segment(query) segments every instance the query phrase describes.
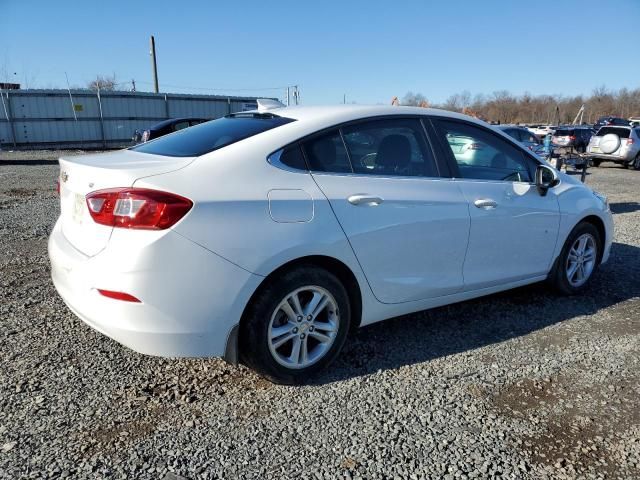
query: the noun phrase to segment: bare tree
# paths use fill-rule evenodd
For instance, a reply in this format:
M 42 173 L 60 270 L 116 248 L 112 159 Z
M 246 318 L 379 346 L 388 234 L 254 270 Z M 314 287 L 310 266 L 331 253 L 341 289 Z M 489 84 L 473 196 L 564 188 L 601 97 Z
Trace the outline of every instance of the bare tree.
M 96 91 L 98 90 L 103 91 L 115 91 L 117 84 L 116 77 L 115 73 L 114 75 L 108 76 L 97 75 L 95 80 L 90 81 L 87 86 L 88 89 Z
M 594 89 L 591 96 L 533 95 L 527 92 L 519 96 L 515 96 L 505 90 L 496 91 L 487 96 L 479 95 L 472 97 L 469 91 L 451 95 L 438 107 L 449 110 L 466 112 L 478 117 L 502 123 L 541 123 L 572 122 L 581 107 L 585 104 L 585 112 L 583 120 L 590 123 L 598 117 L 606 115 L 614 115 L 626 118 L 640 116 L 640 88 L 631 90 L 626 88 L 616 91 L 610 91 L 604 85 Z M 404 98 L 405 104 L 414 99 L 416 95 L 410 92 Z
M 401 104 L 408 106 L 421 106 L 428 105 L 428 101 L 425 96 L 420 93 L 414 93 L 410 91 L 403 97 Z

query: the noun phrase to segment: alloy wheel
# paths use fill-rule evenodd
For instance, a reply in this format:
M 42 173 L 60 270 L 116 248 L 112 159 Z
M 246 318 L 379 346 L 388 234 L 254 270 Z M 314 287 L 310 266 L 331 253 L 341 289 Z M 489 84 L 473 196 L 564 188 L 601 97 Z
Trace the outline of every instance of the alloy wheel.
M 595 267 L 597 258 L 596 241 L 594 237 L 589 233 L 584 233 L 575 240 L 568 254 L 565 269 L 567 279 L 570 285 L 577 288 L 585 284 L 591 275 Z
M 305 286 L 292 291 L 281 301 L 272 314 L 268 329 L 268 344 L 270 352 L 276 362 L 283 366 L 293 369 L 302 369 L 314 364 L 326 355 L 335 341 L 339 328 L 340 319 L 338 305 L 332 294 L 324 288 L 317 286 Z

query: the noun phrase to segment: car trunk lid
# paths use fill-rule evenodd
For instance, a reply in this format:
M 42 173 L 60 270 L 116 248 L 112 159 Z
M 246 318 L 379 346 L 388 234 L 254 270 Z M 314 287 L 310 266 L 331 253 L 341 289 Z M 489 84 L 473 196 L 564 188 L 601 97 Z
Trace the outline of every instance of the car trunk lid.
M 79 251 L 88 256 L 93 256 L 100 252 L 108 243 L 113 227 L 98 224 L 93 221 L 86 202 L 86 195 L 91 192 L 108 188 L 129 187 L 138 179 L 177 170 L 184 167 L 193 161 L 193 157 L 167 157 L 135 152 L 128 149 L 116 152 L 60 158 L 60 175 L 59 179 L 60 191 L 61 225 L 62 231 L 67 240 Z

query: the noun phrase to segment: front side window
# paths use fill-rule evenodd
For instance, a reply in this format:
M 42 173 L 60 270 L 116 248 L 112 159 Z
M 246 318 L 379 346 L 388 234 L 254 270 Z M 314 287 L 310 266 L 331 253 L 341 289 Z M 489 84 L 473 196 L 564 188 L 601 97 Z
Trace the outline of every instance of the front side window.
M 458 168 L 460 177 L 469 179 L 523 182 L 531 182 L 533 168 L 525 154 L 505 140 L 482 128 L 466 123 L 442 120 L 433 120 L 441 143 L 447 152 L 454 158 Z
M 352 168 L 339 131 L 334 129 L 333 131 L 318 136 L 304 142 L 303 146 L 310 171 L 322 172 L 345 173 L 352 173 Z
M 380 119 L 345 126 L 342 130 L 343 136 L 353 167 L 354 173 L 391 176 L 414 176 L 437 177 L 438 173 L 434 159 L 426 143 L 422 125 L 418 119 Z
M 238 114 L 199 124 L 191 128 L 186 128 L 169 135 L 161 137 L 155 140 L 132 147 L 132 150 L 144 153 L 176 157 L 184 157 L 199 156 L 224 147 L 236 142 L 294 121 L 293 119 L 271 115 L 250 114 L 244 115 Z

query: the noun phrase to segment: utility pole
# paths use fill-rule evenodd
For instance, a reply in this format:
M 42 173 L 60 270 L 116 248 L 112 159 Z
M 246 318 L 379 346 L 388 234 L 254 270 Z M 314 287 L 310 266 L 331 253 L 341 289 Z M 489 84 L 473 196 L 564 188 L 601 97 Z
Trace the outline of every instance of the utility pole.
M 136 88 L 135 79 L 132 79 L 132 90 L 130 91 L 135 92 L 136 92 Z
M 346 104 L 346 94 L 343 94 L 343 104 Z
M 150 52 L 152 64 L 153 77 L 154 83 L 154 92 L 159 93 L 158 79 L 157 68 L 156 56 L 155 41 L 153 34 L 150 38 L 150 45 L 151 49 Z

